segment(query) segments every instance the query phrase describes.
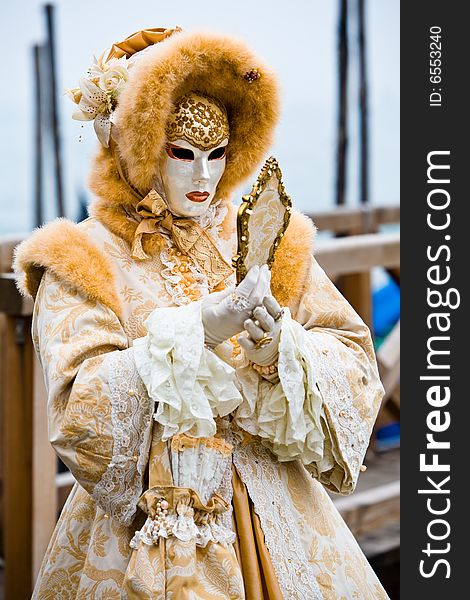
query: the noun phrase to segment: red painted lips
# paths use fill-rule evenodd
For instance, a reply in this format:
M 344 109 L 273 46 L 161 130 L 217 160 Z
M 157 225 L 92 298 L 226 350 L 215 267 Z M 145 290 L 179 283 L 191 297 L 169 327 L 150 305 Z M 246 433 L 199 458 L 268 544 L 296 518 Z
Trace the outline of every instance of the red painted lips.
M 207 192 L 202 192 L 192 191 L 194 192 L 187 193 L 186 196 L 190 201 L 195 202 L 201 203 L 206 201 L 205 200 L 211 195 Z

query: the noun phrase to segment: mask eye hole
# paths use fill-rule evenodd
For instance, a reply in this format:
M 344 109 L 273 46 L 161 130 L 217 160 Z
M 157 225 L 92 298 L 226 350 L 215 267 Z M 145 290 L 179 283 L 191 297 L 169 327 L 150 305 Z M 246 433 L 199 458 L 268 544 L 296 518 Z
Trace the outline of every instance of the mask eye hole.
M 194 154 L 192 150 L 185 148 L 174 146 L 168 145 L 166 148 L 167 154 L 172 158 L 176 160 L 190 161 L 194 161 Z
M 226 146 L 222 147 L 217 148 L 211 152 L 208 158 L 208 160 L 219 160 L 223 159 L 226 155 Z

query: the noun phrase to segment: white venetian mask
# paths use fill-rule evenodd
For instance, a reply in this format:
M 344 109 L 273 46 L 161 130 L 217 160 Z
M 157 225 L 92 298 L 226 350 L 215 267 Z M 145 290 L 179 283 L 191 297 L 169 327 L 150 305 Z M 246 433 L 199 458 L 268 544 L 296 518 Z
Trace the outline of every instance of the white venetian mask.
M 177 216 L 190 217 L 196 217 L 204 214 L 213 200 L 216 189 L 225 169 L 226 161 L 226 149 L 229 139 L 224 139 L 216 146 L 207 150 L 200 149 L 184 139 L 177 139 L 168 143 L 166 147 L 166 154 L 162 161 L 160 170 L 166 202 L 171 212 Z
M 166 202 L 171 212 L 178 216 L 194 218 L 204 214 L 213 200 L 218 184 L 226 167 L 226 149 L 229 137 L 229 123 L 225 107 L 215 98 L 193 91 L 180 98 L 176 103 L 166 125 L 167 145 L 160 166 L 160 177 Z

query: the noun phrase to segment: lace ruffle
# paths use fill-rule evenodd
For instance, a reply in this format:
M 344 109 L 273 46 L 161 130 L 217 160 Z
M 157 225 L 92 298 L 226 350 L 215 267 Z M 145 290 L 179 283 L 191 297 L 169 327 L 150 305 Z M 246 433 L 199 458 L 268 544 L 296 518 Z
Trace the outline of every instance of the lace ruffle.
M 236 421 L 239 426 L 253 435 L 258 435 L 282 462 L 299 458 L 306 463 L 321 460 L 323 453 L 323 436 L 321 424 L 322 407 L 323 401 L 318 389 L 315 374 L 316 362 L 307 343 L 309 336 L 302 326 L 291 318 L 289 310 L 285 309 L 279 346 L 278 371 L 279 382 L 275 384 L 269 383 L 250 367 L 244 367 L 238 371 L 238 377 L 242 385 L 244 402 L 237 411 Z
M 139 502 L 139 507 L 149 515 L 141 530 L 137 531 L 130 543 L 131 547 L 138 548 L 140 542 L 149 545 L 158 543 L 159 539 L 173 536 L 183 542 L 195 542 L 197 546 L 205 547 L 209 541 L 226 545 L 232 544 L 235 540 L 234 532 L 222 525 L 219 520 L 220 515 L 228 510 L 229 505 L 219 494 L 215 493 L 205 503 L 195 490 L 189 488 L 169 486 L 157 486 L 150 489 L 143 494 Z
M 150 546 L 157 542 L 161 538 L 167 538 L 171 535 L 184 542 L 195 541 L 196 545 L 202 547 L 206 547 L 209 541 L 226 545 L 233 544 L 236 538 L 235 533 L 230 529 L 215 520 L 209 523 L 196 525 L 192 517 L 183 515 L 178 515 L 175 514 L 167 516 L 167 526 L 157 526 L 154 520 L 149 516 L 140 531 L 137 531 L 133 537 L 130 543 L 131 548 L 137 549 L 140 542 Z
M 145 323 L 149 334 L 145 337 L 134 341 L 134 349 L 139 373 L 151 398 L 157 403 L 154 419 L 163 426 L 162 440 L 167 440 L 173 436 L 186 432 L 195 437 L 213 437 L 217 431 L 214 417 L 227 415 L 238 407 L 243 400 L 235 384 L 235 373 L 234 369 L 204 347 L 204 331 L 201 316 L 201 305 L 197 301 L 186 306 L 155 309 Z
M 94 489 L 93 498 L 104 511 L 126 525 L 131 523 L 137 509 L 137 502 L 142 492 L 143 478 L 148 458 L 152 426 L 153 403 L 149 398 L 135 365 L 132 349 L 115 352 L 109 361 L 109 384 L 111 399 L 111 414 L 114 442 L 113 455 L 106 471 Z
M 283 320 L 279 349 L 278 370 L 279 381 L 274 384 L 267 382 L 248 365 L 237 370 L 237 375 L 242 387 L 244 400 L 236 414 L 236 423 L 249 433 L 260 437 L 263 443 L 283 462 L 299 458 L 319 480 L 336 490 L 344 493 L 353 489 L 368 442 L 368 429 L 353 403 L 351 387 L 346 374 L 347 368 L 337 346 L 342 344 L 331 335 L 319 331 L 311 332 L 307 331 L 291 317 L 287 308 Z M 336 480 L 331 486 L 330 476 Z

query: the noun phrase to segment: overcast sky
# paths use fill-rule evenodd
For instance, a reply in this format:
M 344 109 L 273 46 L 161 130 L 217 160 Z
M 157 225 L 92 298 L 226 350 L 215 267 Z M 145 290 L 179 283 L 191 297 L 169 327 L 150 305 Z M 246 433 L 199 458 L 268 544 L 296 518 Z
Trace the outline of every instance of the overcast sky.
M 286 187 L 298 208 L 307 212 L 333 204 L 337 101 L 336 58 L 337 0 L 274 0 L 200 1 L 100 0 L 60 0 L 56 3 L 59 88 L 74 87 L 91 63 L 92 56 L 141 28 L 179 25 L 186 30 L 206 28 L 240 36 L 277 71 L 282 87 L 283 113 L 272 153 L 277 157 L 283 170 Z M 43 2 L 36 0 L 19 0 L 2 4 L 3 71 L 6 75 L 0 100 L 1 128 L 0 233 L 26 231 L 31 227 L 32 181 L 32 78 L 31 45 L 44 39 Z M 399 0 L 369 0 L 367 4 L 368 60 L 370 86 L 371 176 L 371 199 L 377 204 L 391 204 L 399 201 Z M 97 142 L 90 123 L 81 128 L 79 123 L 70 119 L 74 105 L 62 95 L 59 104 L 64 156 L 68 217 L 77 218 L 77 192 L 84 187 L 90 154 Z M 358 201 L 357 162 L 357 65 L 352 55 L 350 95 L 350 153 L 348 187 L 348 200 L 353 203 Z M 350 22 L 351 53 L 355 51 L 357 41 L 355 23 Z M 48 219 L 54 217 L 53 199 L 49 191 Z

